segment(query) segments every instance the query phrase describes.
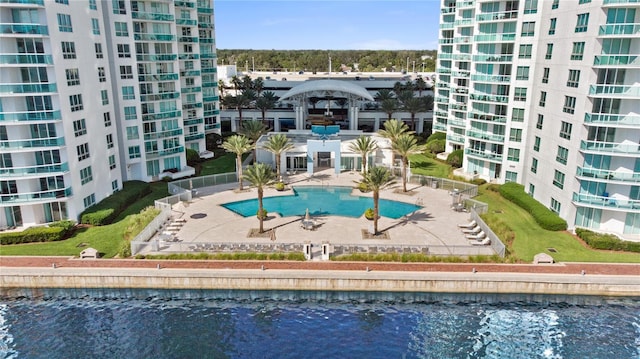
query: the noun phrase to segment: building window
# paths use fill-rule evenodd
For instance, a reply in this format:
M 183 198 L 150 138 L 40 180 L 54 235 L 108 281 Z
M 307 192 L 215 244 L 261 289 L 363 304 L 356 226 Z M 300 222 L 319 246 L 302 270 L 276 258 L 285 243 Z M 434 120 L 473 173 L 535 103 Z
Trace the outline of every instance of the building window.
M 78 161 L 81 161 L 90 157 L 89 148 L 88 143 L 86 143 L 76 146 L 78 158 Z
M 89 0 L 89 6 L 90 10 L 97 10 L 97 7 L 96 0 Z
M 529 44 L 523 44 L 525 45 L 520 45 L 519 48 L 518 58 L 523 59 L 531 59 L 532 57 L 532 53 L 533 45 Z
M 92 194 L 88 196 L 84 198 L 83 197 L 83 201 L 85 208 L 89 207 L 95 204 L 95 194 Z
M 83 109 L 83 104 L 82 95 L 80 94 L 75 94 L 77 95 L 73 95 L 69 96 L 70 107 L 70 111 L 75 112 Z
M 577 88 L 579 84 L 580 74 L 580 70 L 569 70 L 569 75 L 567 83 L 567 86 Z
M 128 36 L 128 32 L 127 23 L 123 22 L 116 22 L 114 23 L 115 31 L 115 35 L 118 36 L 122 37 L 126 37 Z
M 101 43 L 95 43 L 95 49 L 96 57 L 97 59 L 101 59 L 104 58 L 102 47 Z
M 120 66 L 120 73 L 121 79 L 133 79 L 133 75 L 132 68 L 131 66 Z
M 556 30 L 557 18 L 551 18 L 550 21 L 550 25 L 548 34 L 550 35 L 554 35 Z
M 555 170 L 554 174 L 553 185 L 561 189 L 563 189 L 565 178 L 565 174 L 557 170 Z
M 128 107 L 124 107 L 125 120 L 136 120 L 137 117 L 136 108 L 135 106 L 126 106 Z
M 116 168 L 116 164 L 115 155 L 111 155 L 108 157 L 109 165 L 109 169 L 112 170 Z
M 106 112 L 104 113 L 103 114 L 103 118 L 105 127 L 110 127 L 112 123 L 111 120 L 110 116 L 110 112 Z
M 540 97 L 539 106 L 544 107 L 545 107 L 546 103 L 546 98 L 547 92 L 545 91 L 541 91 Z
M 509 171 L 505 171 L 505 182 L 517 182 L 517 172 Z
M 102 105 L 108 105 L 109 103 L 108 94 L 107 90 L 101 90 L 100 93 L 101 93 L 101 97 Z
M 74 132 L 75 137 L 77 137 L 83 135 L 87 133 L 85 119 L 81 119 L 73 122 Z
M 105 68 L 103 67 L 98 67 L 97 70 L 98 70 L 98 74 L 99 82 L 106 82 L 106 77 Z
M 126 14 L 125 0 L 114 0 L 112 1 L 113 7 L 113 13 L 116 14 Z
M 561 146 L 558 146 L 556 160 L 558 162 L 565 165 L 567 164 L 569 150 L 568 149 Z
M 512 148 L 508 148 L 508 154 L 507 159 L 511 161 L 518 162 L 519 160 L 520 150 L 518 149 Z
M 529 78 L 529 71 L 530 67 L 528 66 L 518 66 L 517 69 L 516 76 L 516 80 L 528 80 Z
M 158 160 L 152 160 L 146 162 L 147 171 L 147 175 L 150 176 L 155 176 L 159 174 L 160 173 L 159 162 Z M 164 167 L 167 168 L 172 168 L 170 167 Z
M 79 76 L 79 72 L 77 68 L 72 68 L 74 69 L 67 69 L 65 70 L 67 82 L 68 87 L 69 86 L 75 86 L 80 84 Z
M 129 158 L 132 159 L 139 158 L 141 157 L 140 148 L 139 146 L 129 146 L 128 148 Z
M 561 208 L 560 202 L 559 202 L 553 198 L 551 198 L 551 208 L 550 208 L 553 212 L 558 213 L 560 212 L 560 208 Z
M 572 125 L 573 124 L 563 121 L 561 123 L 561 128 L 559 136 L 564 139 L 570 140 L 571 137 Z
M 543 83 L 545 84 L 548 83 L 549 78 L 550 68 L 545 67 L 543 70 L 542 84 Z
M 537 136 L 535 136 L 534 141 L 533 149 L 534 151 L 539 152 L 541 140 L 541 138 Z
M 585 32 L 587 31 L 589 18 L 589 13 L 584 13 L 582 14 L 578 14 L 577 17 L 577 21 L 576 25 L 575 30 L 576 33 Z
M 535 22 L 523 22 L 522 26 L 521 35 L 523 37 L 531 37 L 535 35 Z
M 520 108 L 513 108 L 512 112 L 512 116 L 511 120 L 514 122 L 523 122 L 524 120 L 524 118 L 525 110 Z
M 530 183 L 529 186 L 529 195 L 533 197 L 534 195 L 535 187 L 536 186 Z
M 590 0 L 579 0 L 578 4 L 584 4 L 589 3 L 592 1 Z
M 122 89 L 123 100 L 134 100 L 135 98 L 134 86 L 123 86 Z
M 69 4 L 68 0 L 55 0 L 55 2 L 60 4 L 69 5 Z
M 76 59 L 75 43 L 73 42 L 61 42 L 63 57 L 65 59 Z
M 113 135 L 112 134 L 108 134 L 106 135 L 107 149 L 110 149 L 114 147 L 113 139 Z
M 536 126 L 536 128 L 541 130 L 543 127 L 544 116 L 542 114 L 538 114 Z
M 130 45 L 128 44 L 117 44 L 117 50 L 119 59 L 120 58 L 130 58 L 131 56 L 130 49 Z
M 536 158 L 532 158 L 532 162 L 530 170 L 533 173 L 537 173 L 538 160 Z
M 584 50 L 585 46 L 585 42 L 573 42 L 572 52 L 571 55 L 570 59 L 573 60 L 582 60 L 583 58 Z
M 559 6 L 559 1 L 561 0 L 553 0 L 552 7 L 552 9 L 557 9 Z
M 94 35 L 100 35 L 100 30 L 99 23 L 98 19 L 94 18 L 91 19 L 92 25 L 92 31 Z
M 537 13 L 538 1 L 539 0 L 525 0 L 524 9 L 524 14 L 533 14 Z
M 545 59 L 551 59 L 552 57 L 553 48 L 553 44 L 552 43 L 548 43 L 547 46 L 546 50 Z
M 563 112 L 571 114 L 574 114 L 575 110 L 576 98 L 571 96 L 565 96 L 565 102 L 563 108 Z
M 115 192 L 119 191 L 118 190 L 118 180 L 114 180 L 113 182 L 112 180 L 112 190 Z
M 192 45 L 188 44 L 184 44 L 186 45 L 183 45 L 183 53 L 192 53 L 193 51 L 193 49 Z
M 126 127 L 127 140 L 134 140 L 139 139 L 138 127 L 136 126 L 128 126 L 130 127 Z
M 518 129 L 512 128 L 511 127 L 510 132 L 509 140 L 515 142 L 521 142 L 522 136 L 522 129 Z
M 66 14 L 57 14 L 57 18 L 59 30 L 61 32 L 73 32 L 72 26 L 71 19 L 70 15 Z
M 527 88 L 523 87 L 516 87 L 514 93 L 514 101 L 526 101 L 527 93 Z

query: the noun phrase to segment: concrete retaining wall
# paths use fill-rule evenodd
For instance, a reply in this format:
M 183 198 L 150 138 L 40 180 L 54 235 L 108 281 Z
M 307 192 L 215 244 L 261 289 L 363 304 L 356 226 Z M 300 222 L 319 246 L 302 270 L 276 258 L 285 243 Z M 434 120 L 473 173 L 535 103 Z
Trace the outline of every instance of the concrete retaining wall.
M 112 288 L 181 289 L 278 290 L 317 291 L 435 292 L 440 293 L 498 293 L 627 296 L 640 296 L 640 281 L 632 276 L 549 275 L 505 273 L 458 273 L 424 272 L 301 271 L 271 270 L 228 270 L 126 269 L 100 269 L 88 274 L 86 269 L 64 268 L 53 269 L 41 268 L 3 268 L 0 274 L 0 295 L 7 297 L 18 288 Z

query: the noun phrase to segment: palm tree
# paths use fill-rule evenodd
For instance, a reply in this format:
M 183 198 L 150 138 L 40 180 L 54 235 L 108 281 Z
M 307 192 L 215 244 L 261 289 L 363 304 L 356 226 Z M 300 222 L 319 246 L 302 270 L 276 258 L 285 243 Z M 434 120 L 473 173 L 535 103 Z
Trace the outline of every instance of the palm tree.
M 379 195 L 380 191 L 395 182 L 392 173 L 388 169 L 383 167 L 373 166 L 367 172 L 362 174 L 363 177 L 362 182 L 373 192 L 374 212 L 374 234 L 378 234 L 379 203 Z
M 416 113 L 423 112 L 427 110 L 423 98 L 411 97 L 406 100 L 403 105 L 404 110 L 411 114 L 411 129 L 415 131 L 416 130 L 415 121 L 415 117 Z
M 424 150 L 423 146 L 418 145 L 417 138 L 411 133 L 404 133 L 400 134 L 392 144 L 392 150 L 396 153 L 402 157 L 402 174 L 403 192 L 407 192 L 406 186 L 407 178 L 407 173 L 408 159 L 409 155 L 423 152 Z
M 254 146 L 247 137 L 240 135 L 234 135 L 229 137 L 224 141 L 221 147 L 228 152 L 236 154 L 236 167 L 239 184 L 239 190 L 243 190 L 242 165 L 242 156 L 243 154 L 252 150 Z
M 257 144 L 258 139 L 265 133 L 267 129 L 265 125 L 260 121 L 253 120 L 251 121 L 246 121 L 243 125 L 239 132 L 243 135 L 247 137 L 252 143 Z M 256 146 L 253 146 L 253 159 L 252 163 L 255 163 L 257 154 Z
M 225 95 L 226 85 L 224 81 L 225 80 L 220 79 L 219 81 L 218 79 L 218 86 L 220 98 L 223 98 Z
M 382 89 L 378 91 L 374 97 L 377 102 L 382 102 L 388 99 L 392 99 L 395 97 L 393 92 L 389 89 Z
M 263 215 L 263 197 L 264 187 L 272 183 L 275 178 L 272 168 L 268 165 L 263 163 L 258 163 L 248 167 L 247 168 L 245 176 L 250 183 L 257 188 L 258 196 L 258 217 L 260 225 L 259 226 L 259 232 L 263 234 L 264 230 L 263 223 L 264 219 Z
M 235 96 L 233 101 L 231 102 L 234 107 L 238 110 L 239 118 L 239 128 L 242 128 L 243 126 L 242 110 L 249 107 L 251 103 L 251 99 L 244 94 L 240 94 L 242 95 Z
M 380 109 L 388 115 L 388 121 L 391 120 L 393 113 L 395 113 L 398 109 L 398 101 L 394 98 L 390 98 L 383 100 L 380 105 Z
M 262 77 L 257 77 L 253 82 L 253 88 L 257 93 L 259 97 L 264 89 L 264 81 Z
M 253 89 L 253 81 L 249 75 L 246 75 L 242 78 L 241 82 L 241 86 L 244 91 Z
M 418 96 L 421 97 L 422 97 L 422 91 L 426 90 L 426 83 L 422 77 L 420 77 L 415 80 L 415 88 L 418 92 Z
M 279 179 L 281 175 L 281 153 L 285 152 L 294 148 L 294 146 L 289 140 L 284 133 L 279 133 L 274 135 L 270 136 L 267 142 L 263 147 L 266 150 L 274 154 L 276 161 L 276 173 Z
M 231 78 L 231 82 L 233 85 L 236 97 L 238 94 L 238 90 L 240 87 L 242 82 L 239 77 L 235 75 Z
M 393 149 L 393 144 L 400 135 L 404 133 L 413 133 L 413 131 L 409 131 L 408 126 L 403 122 L 396 119 L 390 119 L 384 123 L 384 130 L 379 130 L 379 135 L 390 140 Z M 391 159 L 392 166 L 395 166 L 395 152 L 392 150 Z
M 362 158 L 362 165 L 361 172 L 364 173 L 367 171 L 367 156 L 378 148 L 376 142 L 373 138 L 369 136 L 361 135 L 353 142 L 349 145 L 349 149 L 354 152 L 360 154 Z
M 267 127 L 266 118 L 266 112 L 271 109 L 273 109 L 277 101 L 277 98 L 274 93 L 270 91 L 265 91 L 257 100 L 255 105 L 257 109 L 261 110 L 262 117 L 262 121 Z

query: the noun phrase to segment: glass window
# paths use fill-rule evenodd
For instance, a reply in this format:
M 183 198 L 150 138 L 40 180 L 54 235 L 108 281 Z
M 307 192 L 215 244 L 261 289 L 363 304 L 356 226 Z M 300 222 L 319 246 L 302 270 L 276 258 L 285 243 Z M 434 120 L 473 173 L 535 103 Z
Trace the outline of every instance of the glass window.
M 579 84 L 580 74 L 580 70 L 569 70 L 569 75 L 567 83 L 567 86 L 577 88 Z
M 529 186 L 529 195 L 533 197 L 534 195 L 535 187 L 536 186 L 530 183 Z
M 73 42 L 61 42 L 63 57 L 65 59 L 76 59 L 75 43 Z
M 70 108 L 71 111 L 74 112 L 79 111 L 83 109 L 83 105 L 82 96 L 81 94 L 75 94 L 77 95 L 73 95 L 69 96 Z
M 120 73 L 121 79 L 133 79 L 133 77 L 132 66 L 120 66 Z
M 559 202 L 553 198 L 551 198 L 551 207 L 550 209 L 556 213 L 559 213 L 561 208 L 561 206 L 560 202 Z
M 116 14 L 126 14 L 126 10 L 125 1 L 123 0 L 114 0 L 112 1 L 113 9 L 113 13 Z
M 73 122 L 74 132 L 74 136 L 77 137 L 83 135 L 87 133 L 85 119 L 81 119 Z
M 516 80 L 528 80 L 529 78 L 529 71 L 530 67 L 528 66 L 518 66 L 517 69 L 516 76 Z
M 103 118 L 105 127 L 110 127 L 112 123 L 111 122 L 110 112 L 107 112 L 103 113 Z
M 101 43 L 95 43 L 95 49 L 96 57 L 97 59 L 101 59 L 104 57 Z
M 140 148 L 139 146 L 129 146 L 128 148 L 129 158 L 132 159 L 139 158 L 141 157 Z
M 551 18 L 550 21 L 550 25 L 548 34 L 550 35 L 554 35 L 556 30 L 557 18 Z
M 124 107 L 125 120 L 136 120 L 137 116 L 137 111 L 135 106 L 126 106 L 128 107 Z
M 552 9 L 557 9 L 559 6 L 559 1 L 561 0 L 553 0 L 552 7 Z
M 561 123 L 560 137 L 564 139 L 570 140 L 571 137 L 572 125 L 573 124 L 563 121 Z
M 575 110 L 576 100 L 576 98 L 571 96 L 565 96 L 565 100 L 563 108 L 563 112 L 571 114 L 574 114 Z
M 525 109 L 519 108 L 513 108 L 512 112 L 512 116 L 511 120 L 514 122 L 522 122 L 524 121 Z
M 527 93 L 527 88 L 523 87 L 516 87 L 514 93 L 514 101 L 526 101 Z
M 91 19 L 92 25 L 92 31 L 94 35 L 100 35 L 100 28 L 98 19 L 94 18 Z
M 98 74 L 99 82 L 106 82 L 106 75 L 105 68 L 103 67 L 99 67 L 97 68 Z
M 66 14 L 57 14 L 57 18 L 59 30 L 61 32 L 73 32 L 72 26 L 71 19 L 70 15 Z
M 553 48 L 553 44 L 548 42 L 546 50 L 545 59 L 550 59 L 552 58 Z
M 573 42 L 572 52 L 571 55 L 570 59 L 573 60 L 582 60 L 583 58 L 584 50 L 585 46 L 585 42 Z
M 541 140 L 541 138 L 537 136 L 535 136 L 534 141 L 533 149 L 534 151 L 539 152 Z
M 529 44 L 523 44 L 525 45 L 520 45 L 519 48 L 518 58 L 523 59 L 529 59 L 532 57 L 532 53 L 533 45 Z
M 113 136 L 112 134 L 108 134 L 106 135 L 107 149 L 113 148 L 114 146 L 113 140 Z
M 537 129 L 541 129 L 543 128 L 543 124 L 544 116 L 542 114 L 538 114 L 536 126 Z
M 505 171 L 505 182 L 517 182 L 517 172 L 509 171 Z
M 512 128 L 511 127 L 510 132 L 509 140 L 515 142 L 521 142 L 522 136 L 522 129 L 518 129 Z
M 565 178 L 565 174 L 557 170 L 555 170 L 554 173 L 553 185 L 561 189 L 563 189 Z
M 579 0 L 578 4 L 584 4 L 589 3 L 592 1 L 590 0 Z
M 550 68 L 546 68 L 546 66 L 543 70 L 542 84 L 543 83 L 548 83 L 549 78 Z
M 535 22 L 523 22 L 522 27 L 521 36 L 524 37 L 531 37 L 535 35 Z
M 128 32 L 127 23 L 125 22 L 114 22 L 115 34 L 117 36 L 126 37 L 128 36 Z
M 538 161 L 536 158 L 532 158 L 532 162 L 530 170 L 533 173 L 537 173 Z
M 74 69 L 66 69 L 65 72 L 68 86 L 75 86 L 80 84 L 79 76 L 79 72 L 77 68 L 72 68 Z
M 90 157 L 89 148 L 88 143 L 86 143 L 76 146 L 78 158 L 78 161 L 81 161 Z
M 537 13 L 538 1 L 539 0 L 525 0 L 524 9 L 524 14 L 533 14 Z
M 101 93 L 101 97 L 102 105 L 108 105 L 109 103 L 108 95 L 108 91 L 106 90 L 101 90 L 100 93 Z
M 90 10 L 97 10 L 97 7 L 96 0 L 89 0 L 89 6 Z
M 89 207 L 95 204 L 95 194 L 92 194 L 88 196 L 84 198 L 83 197 L 83 201 L 85 208 Z
M 135 95 L 134 88 L 133 86 L 123 86 L 122 89 L 123 100 L 133 100 L 135 99 Z
M 116 164 L 115 155 L 111 155 L 108 157 L 109 165 L 109 169 L 112 170 L 116 168 Z
M 589 13 L 584 13 L 582 14 L 578 14 L 577 17 L 577 21 L 576 25 L 575 30 L 576 33 L 585 32 L 587 31 L 589 18 Z
M 507 159 L 511 161 L 518 162 L 519 160 L 520 150 L 518 149 L 512 148 L 508 148 L 508 154 Z
M 568 157 L 569 151 L 567 148 L 560 146 L 558 146 L 557 152 L 556 161 L 562 164 L 567 164 Z
M 132 140 L 139 139 L 138 127 L 136 126 L 128 126 L 130 127 L 126 127 L 126 131 L 127 137 L 128 140 Z
M 546 103 L 546 98 L 547 92 L 545 91 L 541 91 L 540 97 L 539 106 L 544 107 L 545 107 Z
M 113 182 L 112 180 L 112 189 L 114 192 L 118 191 L 118 180 L 114 180 Z
M 130 47 L 130 45 L 128 44 L 117 44 L 117 49 L 118 57 L 121 58 L 131 58 Z

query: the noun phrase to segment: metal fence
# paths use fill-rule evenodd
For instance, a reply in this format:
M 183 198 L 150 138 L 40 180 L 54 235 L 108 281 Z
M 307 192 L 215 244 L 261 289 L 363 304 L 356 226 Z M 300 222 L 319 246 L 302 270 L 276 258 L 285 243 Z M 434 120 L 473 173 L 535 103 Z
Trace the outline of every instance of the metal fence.
M 480 217 L 480 215 L 477 211 L 472 209 L 470 215 L 471 219 L 476 221 L 478 225 L 481 229 L 491 241 L 490 245 L 496 253 L 498 255 L 503 258 L 505 257 L 506 253 L 506 248 L 504 244 L 494 232 L 490 228 Z
M 469 197 L 475 197 L 478 192 L 478 186 L 474 184 L 458 181 L 448 179 L 429 176 L 419 175 L 412 175 L 408 178 L 408 182 L 413 184 L 417 184 L 434 188 L 438 188 L 451 191 L 457 190 L 458 193 Z

